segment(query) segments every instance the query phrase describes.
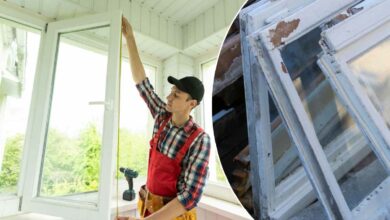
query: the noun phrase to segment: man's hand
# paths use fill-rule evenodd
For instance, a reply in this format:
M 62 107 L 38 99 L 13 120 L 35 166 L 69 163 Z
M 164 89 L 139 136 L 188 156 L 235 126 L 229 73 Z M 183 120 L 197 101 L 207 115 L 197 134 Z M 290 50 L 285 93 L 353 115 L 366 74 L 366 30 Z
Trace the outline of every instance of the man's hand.
M 128 51 L 131 70 L 134 82 L 137 84 L 141 83 L 146 77 L 145 71 L 140 59 L 136 45 L 134 35 L 132 28 L 130 24 L 126 18 L 122 16 L 122 33 L 126 40 Z
M 130 37 L 133 37 L 133 31 L 131 26 L 127 19 L 123 16 L 122 17 L 122 32 L 123 36 L 127 39 Z

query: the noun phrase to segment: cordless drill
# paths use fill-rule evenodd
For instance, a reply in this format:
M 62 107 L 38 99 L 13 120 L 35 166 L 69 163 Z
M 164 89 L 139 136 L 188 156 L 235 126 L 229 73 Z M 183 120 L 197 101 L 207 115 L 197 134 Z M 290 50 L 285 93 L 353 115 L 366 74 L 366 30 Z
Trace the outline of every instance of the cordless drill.
M 120 167 L 120 172 L 124 173 L 125 176 L 128 183 L 129 189 L 124 191 L 123 194 L 123 200 L 131 201 L 135 199 L 135 192 L 133 188 L 133 178 L 135 178 L 138 176 L 138 172 L 133 170 L 129 168 Z

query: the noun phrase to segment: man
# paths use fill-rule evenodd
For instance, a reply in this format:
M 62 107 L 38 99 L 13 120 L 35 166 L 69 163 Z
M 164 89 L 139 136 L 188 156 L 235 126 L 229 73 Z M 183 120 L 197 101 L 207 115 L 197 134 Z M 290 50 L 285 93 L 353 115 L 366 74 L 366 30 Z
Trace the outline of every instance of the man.
M 203 97 L 204 87 L 200 80 L 194 77 L 185 77 L 179 80 L 169 76 L 167 81 L 173 85 L 170 93 L 167 97 L 167 103 L 165 103 L 158 97 L 146 76 L 138 53 L 132 29 L 127 19 L 122 17 L 122 32 L 126 40 L 133 79 L 142 97 L 148 106 L 155 121 L 152 140 L 150 142 L 150 147 L 147 182 L 146 187 L 142 187 L 139 194 L 140 198 L 138 205 L 141 217 L 148 220 L 169 220 L 173 219 L 192 220 L 196 219 L 195 207 L 200 199 L 205 183 L 208 170 L 208 163 L 210 148 L 210 138 L 193 120 L 189 113 L 199 104 Z M 136 219 L 132 217 L 121 217 L 117 219 Z

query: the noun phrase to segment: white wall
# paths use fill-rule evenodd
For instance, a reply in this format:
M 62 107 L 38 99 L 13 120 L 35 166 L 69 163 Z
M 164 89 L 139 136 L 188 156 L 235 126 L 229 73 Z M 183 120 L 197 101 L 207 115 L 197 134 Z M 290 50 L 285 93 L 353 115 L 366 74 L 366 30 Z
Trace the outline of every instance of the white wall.
M 191 76 L 195 74 L 195 72 L 194 59 L 181 53 L 178 53 L 174 55 L 165 60 L 164 59 L 163 66 L 163 75 L 162 73 L 163 79 L 162 78 L 163 91 L 162 96 L 165 97 L 170 93 L 170 90 L 172 85 L 167 82 L 167 78 L 168 76 L 172 76 L 180 79 L 181 78 L 187 76 Z

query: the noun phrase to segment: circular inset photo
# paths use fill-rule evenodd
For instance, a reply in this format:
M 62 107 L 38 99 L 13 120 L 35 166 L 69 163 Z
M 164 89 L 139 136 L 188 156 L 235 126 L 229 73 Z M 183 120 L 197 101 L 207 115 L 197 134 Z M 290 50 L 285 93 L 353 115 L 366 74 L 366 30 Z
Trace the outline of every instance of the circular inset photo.
M 353 215 L 363 219 L 377 219 L 379 215 L 390 216 L 390 211 L 381 212 L 390 201 L 389 166 L 390 156 L 390 95 L 390 63 L 390 42 L 388 27 L 390 12 L 383 9 L 390 7 L 390 0 L 343 1 L 331 0 L 288 1 L 278 0 L 249 2 L 240 12 L 230 28 L 220 52 L 213 85 L 213 120 L 214 134 L 222 166 L 229 182 L 239 200 L 254 219 L 350 219 Z

